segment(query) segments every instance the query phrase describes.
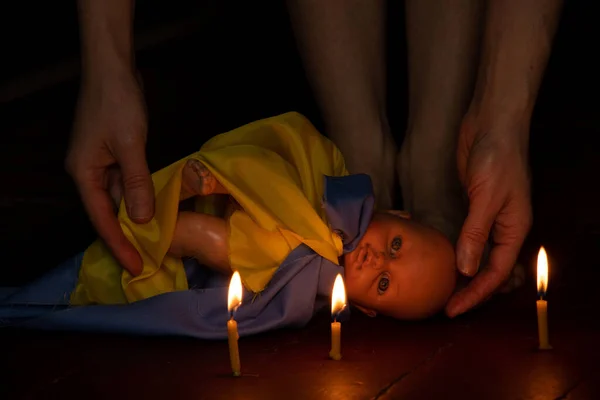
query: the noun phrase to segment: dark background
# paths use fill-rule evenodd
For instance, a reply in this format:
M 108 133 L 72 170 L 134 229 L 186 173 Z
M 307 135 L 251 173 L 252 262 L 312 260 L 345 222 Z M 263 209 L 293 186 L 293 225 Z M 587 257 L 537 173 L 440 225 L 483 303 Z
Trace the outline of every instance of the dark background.
M 284 1 L 209 1 L 138 1 L 136 16 L 136 44 L 139 48 L 138 65 L 144 78 L 149 115 L 148 161 L 154 171 L 197 149 L 210 137 L 254 120 L 293 110 L 303 113 L 320 129 L 322 123 L 296 51 Z M 0 278 L 0 285 L 20 285 L 88 245 L 96 237 L 82 209 L 73 184 L 64 171 L 63 164 L 78 87 L 78 34 L 75 1 L 43 2 L 4 2 L 0 8 L 1 50 L 0 79 L 0 247 L 4 261 Z M 534 227 L 523 252 L 523 258 L 529 263 L 540 244 L 561 246 L 563 255 L 583 240 L 594 246 L 600 245 L 600 193 L 598 189 L 600 120 L 598 112 L 598 24 L 588 0 L 568 0 L 566 5 L 532 123 L 531 144 L 531 164 L 533 175 Z M 406 121 L 406 66 L 403 1 L 392 1 L 389 8 L 389 114 L 393 130 L 400 144 Z M 589 266 L 577 265 L 582 271 Z

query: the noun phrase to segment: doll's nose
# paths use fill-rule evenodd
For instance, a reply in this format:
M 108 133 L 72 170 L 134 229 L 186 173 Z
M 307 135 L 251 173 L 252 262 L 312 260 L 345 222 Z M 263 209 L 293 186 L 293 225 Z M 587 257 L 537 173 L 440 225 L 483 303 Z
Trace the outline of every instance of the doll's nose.
M 383 253 L 375 251 L 370 247 L 368 247 L 367 252 L 367 254 L 366 265 L 370 268 L 377 270 L 381 269 L 385 260 L 385 257 Z

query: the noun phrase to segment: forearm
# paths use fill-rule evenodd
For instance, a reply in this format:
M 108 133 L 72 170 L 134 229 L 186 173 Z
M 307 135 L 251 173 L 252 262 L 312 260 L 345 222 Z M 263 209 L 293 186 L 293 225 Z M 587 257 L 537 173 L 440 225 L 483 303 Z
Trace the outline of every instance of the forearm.
M 563 0 L 488 0 L 485 22 L 485 30 L 482 46 L 481 59 L 472 107 L 477 112 L 487 118 L 527 122 L 531 115 L 551 50 L 553 39 L 558 23 Z
M 227 239 L 227 222 L 225 219 L 206 214 L 191 212 L 180 212 L 176 225 L 171 245 L 169 249 L 169 254 L 178 257 L 194 257 L 202 264 L 212 269 L 225 274 L 231 274 L 231 268 L 229 263 Z
M 78 11 L 80 31 L 82 66 L 82 74 L 84 78 L 96 80 L 105 76 L 133 73 L 135 69 L 135 53 L 133 43 L 133 34 L 134 0 L 78 0 Z

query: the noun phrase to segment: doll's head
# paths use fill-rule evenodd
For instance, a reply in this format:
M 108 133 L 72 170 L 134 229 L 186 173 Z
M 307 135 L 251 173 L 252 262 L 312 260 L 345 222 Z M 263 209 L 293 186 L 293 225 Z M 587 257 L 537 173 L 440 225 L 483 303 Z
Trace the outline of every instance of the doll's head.
M 354 251 L 344 255 L 345 277 L 345 285 L 349 301 L 372 317 L 378 313 L 401 319 L 414 319 L 425 318 L 441 310 L 455 287 L 456 278 L 454 249 L 450 242 L 438 231 L 413 221 L 400 212 L 376 212 L 366 232 Z

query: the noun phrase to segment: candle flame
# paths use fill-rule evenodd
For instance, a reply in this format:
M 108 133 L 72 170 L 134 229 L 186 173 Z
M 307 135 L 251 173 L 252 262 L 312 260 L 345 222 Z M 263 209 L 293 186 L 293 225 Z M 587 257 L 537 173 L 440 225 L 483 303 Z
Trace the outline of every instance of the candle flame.
M 343 280 L 341 274 L 338 274 L 335 280 L 332 292 L 332 314 L 335 314 L 341 311 L 346 305 L 346 294 Z
M 240 274 L 237 270 L 233 275 L 230 282 L 228 296 L 228 308 L 229 312 L 231 312 L 241 305 L 242 301 L 242 286 Z
M 538 254 L 537 265 L 537 285 L 538 291 L 542 296 L 546 293 L 548 285 L 548 264 L 547 253 L 542 245 Z

